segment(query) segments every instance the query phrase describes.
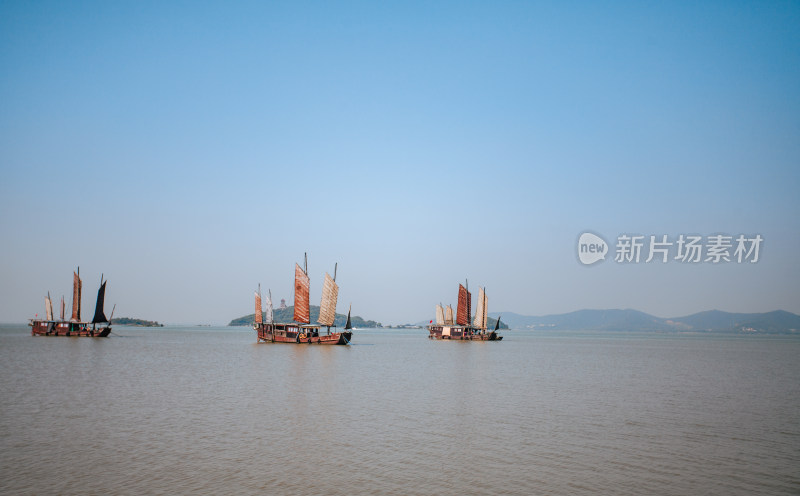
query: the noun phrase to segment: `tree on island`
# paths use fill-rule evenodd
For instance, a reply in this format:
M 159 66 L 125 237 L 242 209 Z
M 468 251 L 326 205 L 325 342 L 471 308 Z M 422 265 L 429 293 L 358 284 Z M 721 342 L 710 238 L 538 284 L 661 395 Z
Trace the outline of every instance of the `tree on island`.
M 124 317 L 118 318 L 113 318 L 112 324 L 121 325 L 133 326 L 150 327 L 163 327 L 163 324 L 161 324 L 156 321 L 152 321 L 140 319 Z

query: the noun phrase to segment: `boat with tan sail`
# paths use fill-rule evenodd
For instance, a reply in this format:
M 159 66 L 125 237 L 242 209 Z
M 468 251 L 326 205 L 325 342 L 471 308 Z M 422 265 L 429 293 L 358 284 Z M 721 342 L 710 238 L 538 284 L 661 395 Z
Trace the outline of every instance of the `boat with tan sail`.
M 262 296 L 260 290 L 255 294 L 255 313 L 253 326 L 256 331 L 259 342 L 295 343 L 345 345 L 349 344 L 352 337 L 352 333 L 349 312 L 344 331 L 338 332 L 335 329 L 336 306 L 338 298 L 338 287 L 335 281 L 338 263 L 335 267 L 333 279 L 326 271 L 323 287 L 318 325 L 310 323 L 310 308 L 309 299 L 310 281 L 307 271 L 307 255 L 303 267 L 296 263 L 295 270 L 294 306 L 293 323 L 274 323 L 274 315 L 270 290 L 266 298 L 266 313 L 262 308 Z
M 94 317 L 91 322 L 81 322 L 81 306 L 82 282 L 80 278 L 79 268 L 73 275 L 72 315 L 68 321 L 65 317 L 65 299 L 61 297 L 60 314 L 59 320 L 54 318 L 52 303 L 49 292 L 45 298 L 46 319 L 35 318 L 30 320 L 31 334 L 35 336 L 69 336 L 92 337 L 107 337 L 111 332 L 110 319 L 106 318 L 103 310 L 106 285 L 106 282 L 101 274 L 101 283 L 98 292 Z
M 479 289 L 477 310 L 471 323 L 471 305 L 472 295 L 464 285 L 459 284 L 457 310 L 454 322 L 452 306 L 448 305 L 446 309 L 439 303 L 436 308 L 435 322 L 431 321 L 428 327 L 430 339 L 445 340 L 462 340 L 499 341 L 504 338 L 498 334 L 500 318 L 496 321 L 494 330 L 487 329 L 488 311 L 488 300 L 484 288 Z

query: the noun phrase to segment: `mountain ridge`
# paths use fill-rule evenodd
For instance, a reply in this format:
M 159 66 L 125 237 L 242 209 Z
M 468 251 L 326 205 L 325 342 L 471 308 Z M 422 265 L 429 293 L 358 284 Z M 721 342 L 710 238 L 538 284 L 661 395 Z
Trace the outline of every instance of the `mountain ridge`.
M 736 313 L 713 310 L 704 311 L 680 317 L 661 318 L 633 309 L 583 309 L 567 313 L 538 316 L 527 316 L 510 312 L 490 312 L 490 316 L 502 315 L 503 321 L 514 329 L 588 330 L 635 331 L 674 331 L 719 332 L 770 333 L 785 334 L 800 333 L 800 315 L 782 310 L 758 313 Z

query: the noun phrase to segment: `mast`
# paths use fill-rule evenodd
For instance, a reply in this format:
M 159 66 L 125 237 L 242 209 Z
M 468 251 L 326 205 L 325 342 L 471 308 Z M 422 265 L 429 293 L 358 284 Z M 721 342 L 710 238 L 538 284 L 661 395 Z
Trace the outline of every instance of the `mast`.
M 263 321 L 262 306 L 260 285 L 259 283 L 258 290 L 255 294 L 255 308 L 254 321 L 256 325 L 260 325 Z
M 98 291 L 95 313 L 92 320 L 92 324 L 109 322 L 104 313 L 103 309 L 104 305 L 104 295 L 107 281 L 103 281 L 103 277 L 101 274 L 101 285 Z
M 65 303 L 63 294 L 61 300 L 60 319 L 62 321 L 64 321 L 65 317 Z
M 296 263 L 295 276 L 294 312 L 293 319 L 297 322 L 306 324 L 310 323 L 310 316 L 309 295 L 310 281 L 306 271 Z M 306 268 L 307 266 L 307 254 L 306 256 Z

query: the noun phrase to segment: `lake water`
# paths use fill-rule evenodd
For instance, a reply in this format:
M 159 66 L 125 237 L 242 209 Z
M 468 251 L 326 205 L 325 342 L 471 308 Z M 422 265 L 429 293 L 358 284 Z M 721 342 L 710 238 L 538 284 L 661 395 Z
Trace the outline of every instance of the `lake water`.
M 753 337 L 656 334 L 505 331 L 503 342 L 444 342 L 427 340 L 425 330 L 356 330 L 352 347 L 257 344 L 254 332 L 246 328 L 179 328 L 145 329 L 117 327 L 108 339 L 31 337 L 26 326 L 0 326 L 0 494 L 246 494 L 437 495 L 441 494 L 576 495 L 800 494 L 800 337 Z

